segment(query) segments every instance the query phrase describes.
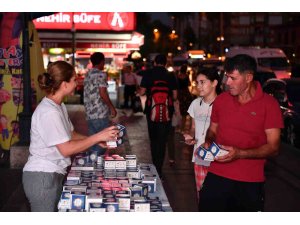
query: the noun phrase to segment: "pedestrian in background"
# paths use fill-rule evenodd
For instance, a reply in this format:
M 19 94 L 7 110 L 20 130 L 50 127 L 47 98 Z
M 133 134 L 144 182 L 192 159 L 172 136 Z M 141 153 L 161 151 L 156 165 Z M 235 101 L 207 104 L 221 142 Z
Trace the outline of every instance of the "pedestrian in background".
M 182 118 L 181 127 L 181 132 L 184 133 L 185 129 L 189 131 L 190 127 L 186 127 L 187 123 L 186 125 L 187 117 L 189 116 L 188 112 L 187 112 L 190 105 L 193 100 L 193 98 L 189 90 L 190 82 L 187 69 L 188 68 L 186 64 L 182 65 L 178 74 L 177 73 L 178 91 L 178 98 L 180 105 L 180 110 Z
M 280 129 L 283 128 L 283 120 L 278 102 L 271 96 L 263 92 L 259 82 L 254 81 L 254 75 L 256 71 L 256 60 L 247 55 L 237 55 L 226 60 L 224 68 L 226 73 L 226 84 L 228 91 L 222 93 L 215 100 L 213 106 L 210 125 L 205 140 L 204 146 L 207 148 L 213 141 L 229 152 L 225 155 L 216 157 L 209 167 L 208 173 L 200 193 L 201 200 L 199 206 L 200 211 L 263 211 L 264 185 L 265 178 L 264 173 L 264 167 L 266 158 L 278 154 L 280 143 Z
M 44 97 L 34 112 L 32 117 L 30 137 L 29 158 L 23 169 L 23 185 L 26 196 L 30 202 L 31 211 L 37 211 L 46 212 L 57 211 L 57 206 L 62 189 L 63 180 L 67 168 L 71 163 L 70 156 L 86 150 L 91 146 L 99 143 L 105 148 L 105 141 L 115 140 L 118 134 L 118 129 L 114 126 L 105 129 L 89 137 L 80 134 L 74 131 L 74 128 L 70 120 L 65 106 L 63 100 L 65 97 L 73 94 L 76 87 L 76 74 L 74 68 L 66 62 L 62 61 L 58 61 L 50 64 L 45 74 L 39 75 L 38 80 L 40 88 L 46 92 L 46 97 Z
M 155 57 L 154 64 L 154 68 L 145 71 L 141 83 L 139 94 L 142 95 L 146 93 L 147 97 L 145 108 L 146 118 L 147 116 L 148 131 L 150 140 L 151 148 L 151 154 L 153 162 L 155 166 L 160 177 L 162 176 L 162 168 L 164 160 L 167 140 L 171 126 L 171 120 L 173 113 L 174 109 L 173 102 L 177 100 L 177 84 L 174 75 L 170 74 L 165 67 L 167 62 L 166 56 L 160 54 Z
M 197 154 L 197 149 L 204 143 L 207 130 L 210 124 L 210 118 L 213 106 L 213 103 L 218 94 L 220 94 L 221 90 L 220 85 L 220 79 L 219 75 L 215 69 L 211 68 L 212 69 L 202 69 L 196 78 L 197 88 L 199 92 L 199 97 L 194 100 L 189 107 L 188 112 L 192 119 L 192 122 L 190 131 L 185 133 L 184 136 L 186 144 L 190 145 L 194 145 L 192 160 L 194 164 L 194 168 L 195 178 L 198 198 L 199 200 L 199 192 L 201 188 L 207 173 L 210 162 L 202 160 Z
M 123 107 L 126 108 L 132 108 L 134 103 L 135 96 L 137 88 L 137 81 L 136 76 L 138 76 L 134 73 L 133 72 L 133 67 L 131 64 L 127 63 L 126 65 L 125 63 L 122 73 L 122 82 L 124 85 L 124 103 Z M 129 100 L 130 102 L 130 107 L 129 104 Z
M 90 59 L 93 66 L 88 72 L 84 80 L 84 105 L 86 113 L 86 118 L 88 126 L 88 132 L 90 136 L 100 131 L 109 126 L 110 121 L 110 117 L 113 118 L 117 116 L 117 112 L 110 99 L 107 90 L 108 86 L 107 79 L 107 73 L 103 72 L 105 61 L 103 53 L 96 52 L 91 55 Z M 99 145 L 95 145 L 90 148 L 90 152 L 98 151 L 98 155 L 102 155 L 105 153 L 105 149 L 101 148 Z

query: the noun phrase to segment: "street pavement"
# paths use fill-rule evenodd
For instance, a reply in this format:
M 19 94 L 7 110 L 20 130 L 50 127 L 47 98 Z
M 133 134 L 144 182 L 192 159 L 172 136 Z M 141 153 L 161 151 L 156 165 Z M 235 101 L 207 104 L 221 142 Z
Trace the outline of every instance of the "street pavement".
M 300 150 L 291 147 L 283 143 L 279 155 L 269 160 L 266 165 L 265 201 L 265 211 L 270 212 L 300 212 Z M 175 133 L 175 151 L 176 165 L 171 167 L 168 162 L 168 155 L 167 153 L 163 169 L 163 185 L 171 206 L 174 212 L 197 212 L 197 202 L 193 166 L 191 162 L 192 152 L 192 147 L 182 143 L 183 138 L 180 133 Z M 132 113 L 132 111 L 127 109 L 118 109 L 118 116 L 113 122 L 120 123 L 126 127 L 127 131 L 124 144 L 114 151 L 114 153 L 123 154 L 136 154 L 139 162 L 144 163 L 152 163 L 147 128 L 146 117 L 141 113 Z M 29 206 L 24 193 L 21 181 L 22 169 L 13 169 L 5 168 L 0 168 L 0 211 L 5 212 L 29 212 Z M 67 105 L 70 118 L 74 125 L 76 131 L 86 135 L 87 132 L 84 109 L 83 105 Z

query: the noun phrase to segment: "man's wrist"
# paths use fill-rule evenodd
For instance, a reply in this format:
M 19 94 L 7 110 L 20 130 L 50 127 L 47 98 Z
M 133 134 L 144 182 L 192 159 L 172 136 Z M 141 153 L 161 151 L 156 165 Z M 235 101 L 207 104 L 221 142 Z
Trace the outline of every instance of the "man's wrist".
M 236 159 L 241 159 L 242 155 L 242 150 L 238 148 L 236 148 Z

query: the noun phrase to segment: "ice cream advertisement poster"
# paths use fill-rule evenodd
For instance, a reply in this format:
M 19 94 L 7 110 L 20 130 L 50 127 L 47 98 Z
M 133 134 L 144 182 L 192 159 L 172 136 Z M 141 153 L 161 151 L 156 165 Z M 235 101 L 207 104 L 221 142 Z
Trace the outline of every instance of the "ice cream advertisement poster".
M 23 109 L 23 73 L 22 69 L 23 65 L 22 42 L 22 31 L 23 27 L 22 14 L 18 12 L 14 12 L 12 13 L 2 13 L 2 18 L 0 21 L 0 141 L 1 149 L 9 150 L 10 146 L 17 142 L 19 139 L 19 120 L 18 115 Z M 39 62 L 43 65 L 40 45 L 36 45 L 39 47 L 38 51 L 30 48 L 30 55 L 40 53 L 40 62 L 35 60 L 35 63 L 30 63 L 31 72 L 32 102 L 32 110 L 36 107 L 37 98 L 36 87 L 37 87 L 36 80 L 38 73 L 37 68 L 41 68 L 38 70 L 43 70 L 43 67 L 37 65 Z M 29 25 L 29 33 L 32 37 L 34 34 L 34 28 L 32 24 Z M 38 56 L 33 56 L 30 60 L 34 59 Z

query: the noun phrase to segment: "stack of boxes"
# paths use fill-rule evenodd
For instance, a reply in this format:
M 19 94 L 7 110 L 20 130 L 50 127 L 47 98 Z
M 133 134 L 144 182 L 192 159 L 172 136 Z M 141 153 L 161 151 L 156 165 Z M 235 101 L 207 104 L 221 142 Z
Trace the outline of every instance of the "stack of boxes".
M 137 212 L 164 211 L 162 203 L 157 196 L 155 198 L 148 196 L 156 193 L 156 174 L 149 164 L 137 164 L 137 157 L 134 155 L 126 155 L 124 158 L 118 155 L 106 156 L 98 156 L 92 162 L 90 155 L 80 154 L 75 158 L 70 171 L 67 176 L 58 206 L 59 211 L 79 211 L 102 212 Z
M 215 157 L 219 157 L 228 154 L 228 151 L 224 149 L 223 149 L 218 145 L 214 142 L 208 147 L 210 148 L 206 149 L 204 147 L 200 146 L 197 150 L 197 154 L 202 160 L 209 161 L 214 161 Z

